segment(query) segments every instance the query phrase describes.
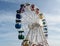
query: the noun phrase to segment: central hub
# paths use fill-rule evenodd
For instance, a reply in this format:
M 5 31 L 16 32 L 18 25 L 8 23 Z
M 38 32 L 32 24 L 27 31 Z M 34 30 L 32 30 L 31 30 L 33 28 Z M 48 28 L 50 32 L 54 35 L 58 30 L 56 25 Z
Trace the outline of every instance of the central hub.
M 29 27 L 27 28 L 32 29 L 37 28 L 41 25 L 38 23 L 33 23 L 27 26 Z

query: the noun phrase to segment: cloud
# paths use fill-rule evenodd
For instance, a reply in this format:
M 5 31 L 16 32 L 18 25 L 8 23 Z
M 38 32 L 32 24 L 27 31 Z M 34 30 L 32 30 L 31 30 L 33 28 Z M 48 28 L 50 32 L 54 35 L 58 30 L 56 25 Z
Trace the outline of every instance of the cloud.
M 60 5 L 60 0 L 56 0 L 56 3 L 57 1 Z
M 0 0 L 1 1 L 9 2 L 14 3 L 21 3 L 26 2 L 31 0 L 17 0 L 19 1 L 15 0 Z
M 60 21 L 60 15 L 55 14 L 57 15 L 50 13 L 52 14 L 47 14 L 45 13 L 44 15 L 48 24 L 48 26 L 54 26 L 58 25 L 59 27 Z
M 60 15 L 54 14 L 50 13 L 52 14 L 45 14 L 47 21 L 56 23 L 60 23 L 59 18 L 60 20 Z
M 60 41 L 59 40 L 55 40 L 49 39 L 49 46 L 60 46 Z
M 0 13 L 0 34 L 2 37 L 3 33 L 5 37 L 5 33 L 6 34 L 14 32 L 16 31 L 14 26 L 15 26 L 15 13 L 14 13 L 7 11 L 8 12 L 4 11 L 3 10 L 2 14 L 0 10 L 1 15 Z M 15 31 L 14 31 L 14 30 L 15 30 Z
M 15 28 L 15 20 L 16 12 L 15 14 L 12 10 L 11 12 L 9 11 L 0 11 L 0 46 L 20 46 L 20 45 L 22 41 L 23 40 L 19 41 L 21 40 L 18 40 L 18 33 L 16 29 Z
M 11 22 L 9 21 L 13 22 L 15 19 L 15 12 L 14 14 L 11 10 L 11 12 L 7 11 L 3 11 L 2 14 L 0 11 L 0 21 L 7 21 Z

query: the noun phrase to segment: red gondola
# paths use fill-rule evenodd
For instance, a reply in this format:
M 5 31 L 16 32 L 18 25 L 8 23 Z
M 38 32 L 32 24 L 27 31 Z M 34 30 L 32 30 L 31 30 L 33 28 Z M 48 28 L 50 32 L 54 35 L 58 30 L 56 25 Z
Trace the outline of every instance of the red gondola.
M 39 14 L 39 10 L 40 9 L 36 8 L 36 14 Z
M 31 11 L 35 11 L 34 10 L 35 5 L 33 3 L 31 6 Z

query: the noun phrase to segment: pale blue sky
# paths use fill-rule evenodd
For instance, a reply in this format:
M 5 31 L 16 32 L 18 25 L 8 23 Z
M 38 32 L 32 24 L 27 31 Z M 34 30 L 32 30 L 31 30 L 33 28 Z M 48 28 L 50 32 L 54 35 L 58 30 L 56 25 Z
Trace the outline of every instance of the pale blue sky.
M 16 30 L 14 26 L 15 26 L 15 22 L 16 10 L 19 9 L 21 3 L 23 3 L 27 2 L 35 4 L 38 8 L 39 6 L 39 8 L 41 11 L 42 12 L 43 12 L 46 18 L 48 26 L 48 33 L 49 31 L 48 35 L 49 33 L 48 39 L 49 45 L 52 46 L 60 46 L 60 0 L 0 0 L 0 46 L 20 46 L 21 41 L 18 40 L 17 35 L 18 37 L 18 32 Z M 25 33 L 26 33 L 26 32 L 25 31 Z

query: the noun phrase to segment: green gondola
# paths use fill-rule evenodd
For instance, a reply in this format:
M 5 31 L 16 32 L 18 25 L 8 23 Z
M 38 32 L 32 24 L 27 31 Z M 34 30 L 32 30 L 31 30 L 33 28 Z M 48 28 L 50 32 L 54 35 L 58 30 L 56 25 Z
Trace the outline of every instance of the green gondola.
M 24 35 L 20 34 L 22 35 L 18 35 L 18 39 L 21 39 L 19 40 L 24 39 Z
M 43 22 L 43 25 L 47 24 L 45 23 L 47 22 Z

